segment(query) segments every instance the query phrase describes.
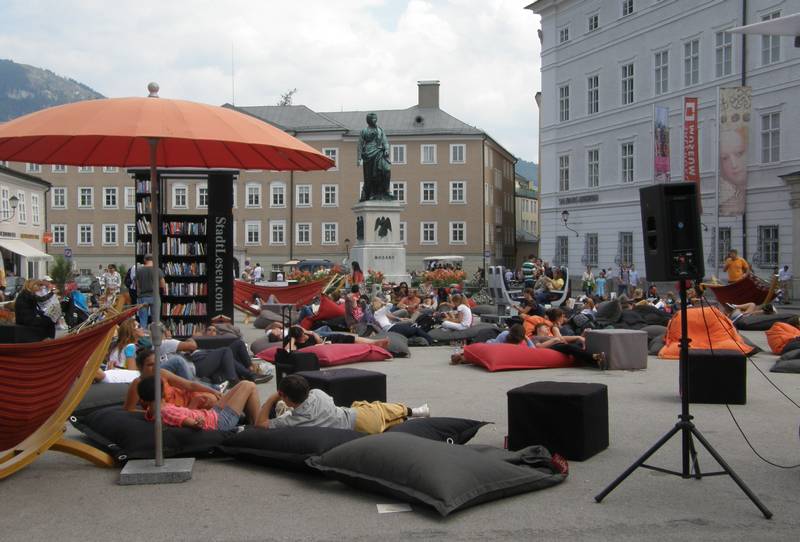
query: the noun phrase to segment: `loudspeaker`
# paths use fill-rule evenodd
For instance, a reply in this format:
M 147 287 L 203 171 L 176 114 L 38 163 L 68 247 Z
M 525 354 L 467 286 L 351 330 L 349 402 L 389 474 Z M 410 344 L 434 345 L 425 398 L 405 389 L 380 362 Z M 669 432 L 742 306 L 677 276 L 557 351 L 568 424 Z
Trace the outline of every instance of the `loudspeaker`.
M 697 184 L 692 182 L 659 184 L 640 189 L 640 197 L 646 269 L 646 275 L 649 281 L 670 281 L 682 278 L 699 279 L 704 276 L 704 266 L 702 250 L 701 227 L 698 207 Z
M 729 404 L 746 405 L 747 358 L 741 351 L 719 350 L 712 351 L 706 350 L 690 350 L 688 363 L 689 379 L 689 403 Z

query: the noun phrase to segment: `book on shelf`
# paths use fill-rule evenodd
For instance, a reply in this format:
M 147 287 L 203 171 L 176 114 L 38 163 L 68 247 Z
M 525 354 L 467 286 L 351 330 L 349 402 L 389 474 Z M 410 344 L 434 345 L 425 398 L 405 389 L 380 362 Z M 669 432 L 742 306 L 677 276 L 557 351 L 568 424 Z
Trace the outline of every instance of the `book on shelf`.
M 166 256 L 206 256 L 206 248 L 205 243 L 197 242 L 190 242 L 184 241 L 178 238 L 169 238 L 161 243 L 161 253 Z
M 191 282 L 187 283 L 170 283 L 168 286 L 168 295 L 175 296 L 181 296 L 190 297 L 207 295 L 207 284 L 203 282 Z
M 142 193 L 149 194 L 151 191 L 151 181 L 148 179 L 140 179 L 136 181 L 136 192 L 142 194 Z
M 148 196 L 136 202 L 136 214 L 150 214 L 151 210 L 150 205 L 150 197 Z
M 136 222 L 137 231 L 139 235 L 148 235 L 152 233 L 150 226 L 150 222 L 144 218 L 139 218 Z
M 205 221 L 199 222 L 174 221 L 172 222 L 164 222 L 162 225 L 162 234 L 171 236 L 188 235 L 206 235 L 206 225 Z
M 162 316 L 167 317 L 205 316 L 207 313 L 206 302 L 191 302 L 189 303 L 163 303 Z
M 173 337 L 189 337 L 195 335 L 199 335 L 204 333 L 207 327 L 205 323 L 187 322 L 173 320 L 169 320 L 164 323 L 167 329 L 169 329 Z
M 166 277 L 196 277 L 203 278 L 206 274 L 206 262 L 200 262 L 182 263 L 180 262 L 168 262 L 163 266 Z

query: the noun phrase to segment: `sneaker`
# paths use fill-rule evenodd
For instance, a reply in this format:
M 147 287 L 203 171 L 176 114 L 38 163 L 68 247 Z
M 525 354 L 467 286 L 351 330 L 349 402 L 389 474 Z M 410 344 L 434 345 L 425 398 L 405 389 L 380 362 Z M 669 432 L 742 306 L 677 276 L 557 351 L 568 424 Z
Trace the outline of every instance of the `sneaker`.
M 266 383 L 272 380 L 274 376 L 274 374 L 255 374 L 253 380 L 254 384 L 261 384 Z
M 291 407 L 290 409 L 283 400 L 278 400 L 275 405 L 275 414 L 277 418 L 283 415 L 288 412 L 291 412 Z
M 223 394 L 225 393 L 229 386 L 229 381 L 226 380 L 221 383 L 217 386 L 218 391 Z
M 569 466 L 567 460 L 562 456 L 556 453 L 551 457 L 551 466 L 559 473 L 566 476 L 569 472 Z
M 607 357 L 604 352 L 600 352 L 593 355 L 594 360 L 596 363 L 599 369 L 603 370 L 607 370 L 609 366 Z
M 426 417 L 424 418 L 430 417 L 430 409 L 427 403 L 417 407 L 411 409 L 411 417 L 417 418 Z

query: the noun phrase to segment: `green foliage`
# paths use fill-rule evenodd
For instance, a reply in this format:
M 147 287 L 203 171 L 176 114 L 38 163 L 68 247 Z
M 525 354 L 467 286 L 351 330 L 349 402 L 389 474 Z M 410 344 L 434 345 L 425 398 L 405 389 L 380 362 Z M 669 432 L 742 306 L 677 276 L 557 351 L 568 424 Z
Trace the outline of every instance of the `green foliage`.
M 297 91 L 297 88 L 294 88 L 284 93 L 282 93 L 280 98 L 276 105 L 281 106 L 291 106 L 293 102 L 293 98 Z
M 53 261 L 50 266 L 49 274 L 59 291 L 63 293 L 65 283 L 68 282 L 72 275 L 72 270 L 70 262 L 67 259 L 60 255 L 55 255 Z

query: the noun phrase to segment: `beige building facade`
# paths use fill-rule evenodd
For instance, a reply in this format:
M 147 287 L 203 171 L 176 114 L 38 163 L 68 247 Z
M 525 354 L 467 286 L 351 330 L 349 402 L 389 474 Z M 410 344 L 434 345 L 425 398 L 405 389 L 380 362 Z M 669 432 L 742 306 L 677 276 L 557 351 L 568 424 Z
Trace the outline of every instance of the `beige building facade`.
M 516 266 L 518 267 L 532 254 L 539 256 L 539 205 L 538 194 L 534 182 L 517 174 L 515 184 L 516 228 Z

